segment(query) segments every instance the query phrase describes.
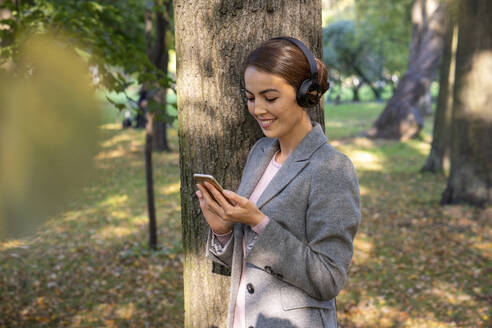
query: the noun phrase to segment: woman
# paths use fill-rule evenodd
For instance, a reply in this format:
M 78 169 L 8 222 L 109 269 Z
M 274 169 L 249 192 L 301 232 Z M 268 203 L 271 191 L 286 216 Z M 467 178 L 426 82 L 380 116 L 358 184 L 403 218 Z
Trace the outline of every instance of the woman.
M 197 194 L 204 217 L 211 228 L 207 243 L 207 257 L 220 264 L 231 268 L 231 285 L 228 318 L 228 327 L 283 327 L 337 327 L 335 298 L 345 283 L 353 251 L 353 239 L 360 223 L 359 192 L 356 174 L 350 159 L 330 146 L 320 125 L 310 120 L 307 107 L 319 103 L 319 98 L 328 88 L 327 71 L 322 62 L 315 58 L 299 40 L 285 37 L 267 40 L 249 55 L 244 73 L 245 92 L 249 112 L 258 122 L 265 136 L 256 142 L 250 151 L 237 193 L 225 189 L 225 196 L 233 201 L 233 206 L 210 184 L 197 185 Z

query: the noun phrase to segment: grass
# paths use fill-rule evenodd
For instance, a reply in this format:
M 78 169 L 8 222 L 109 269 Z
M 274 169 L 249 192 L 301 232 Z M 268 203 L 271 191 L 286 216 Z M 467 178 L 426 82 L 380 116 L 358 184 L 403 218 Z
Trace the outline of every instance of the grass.
M 383 108 L 384 103 L 370 102 L 362 105 L 357 103 L 343 103 L 339 105 L 330 104 L 325 107 L 325 126 L 326 134 L 329 140 L 335 140 L 354 136 L 369 129 L 371 125 L 375 120 Z
M 155 187 L 160 249 L 156 253 L 147 250 L 147 228 L 143 151 L 143 131 L 121 130 L 119 124 L 107 124 L 102 127 L 105 137 L 96 160 L 98 172 L 78 198 L 29 238 L 0 241 L 0 327 L 181 327 L 183 320 L 183 295 L 178 152 L 154 154 Z M 490 327 L 492 295 L 492 209 L 478 210 L 465 206 L 439 206 L 439 200 L 446 183 L 446 176 L 418 173 L 430 148 L 432 121 L 428 117 L 421 139 L 406 142 L 372 141 L 357 136 L 377 117 L 383 105 L 378 103 L 361 103 L 326 107 L 326 131 L 331 143 L 353 160 L 359 176 L 362 206 L 362 223 L 354 244 L 355 250 L 348 283 L 337 298 L 339 323 L 344 327 Z M 174 149 L 178 149 L 176 130 L 172 128 L 169 139 Z

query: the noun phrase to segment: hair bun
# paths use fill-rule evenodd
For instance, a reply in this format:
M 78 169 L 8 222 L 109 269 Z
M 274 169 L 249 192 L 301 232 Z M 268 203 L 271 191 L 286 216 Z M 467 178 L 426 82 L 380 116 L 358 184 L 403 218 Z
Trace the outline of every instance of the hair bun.
M 321 87 L 321 93 L 323 94 L 329 89 L 328 72 L 328 71 L 325 65 L 322 61 L 317 58 L 315 58 L 317 66 L 318 72 L 318 82 Z

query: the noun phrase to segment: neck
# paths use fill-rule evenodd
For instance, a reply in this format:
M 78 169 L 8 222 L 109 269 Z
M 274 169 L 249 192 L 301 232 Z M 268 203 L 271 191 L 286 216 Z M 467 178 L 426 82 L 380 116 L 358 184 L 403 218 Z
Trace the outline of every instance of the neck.
M 291 131 L 287 134 L 278 138 L 280 146 L 280 155 L 279 159 L 281 163 L 291 154 L 303 139 L 313 128 L 310 120 L 308 115 L 306 114 L 305 118 Z

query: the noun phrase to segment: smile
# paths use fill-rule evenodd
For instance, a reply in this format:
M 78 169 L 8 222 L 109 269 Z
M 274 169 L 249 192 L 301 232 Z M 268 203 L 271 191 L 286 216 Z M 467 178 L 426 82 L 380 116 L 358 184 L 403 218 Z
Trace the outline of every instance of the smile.
M 277 120 L 275 119 L 271 119 L 267 120 L 260 120 L 260 124 L 262 128 L 266 129 L 270 127 L 274 122 L 275 121 Z

